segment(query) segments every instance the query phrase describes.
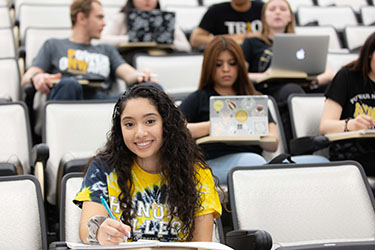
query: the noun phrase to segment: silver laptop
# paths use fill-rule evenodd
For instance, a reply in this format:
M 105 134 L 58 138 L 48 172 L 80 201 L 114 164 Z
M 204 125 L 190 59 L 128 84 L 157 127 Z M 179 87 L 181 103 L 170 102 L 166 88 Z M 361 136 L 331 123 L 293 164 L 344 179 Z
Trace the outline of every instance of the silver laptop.
M 329 35 L 308 35 L 286 34 L 277 34 L 274 39 L 273 46 L 273 55 L 271 65 L 271 69 L 304 72 L 309 76 L 317 75 L 324 72 L 326 67 L 328 50 L 329 39 Z
M 264 95 L 255 96 L 214 96 L 210 97 L 210 136 L 266 136 L 269 134 L 268 127 L 268 96 Z

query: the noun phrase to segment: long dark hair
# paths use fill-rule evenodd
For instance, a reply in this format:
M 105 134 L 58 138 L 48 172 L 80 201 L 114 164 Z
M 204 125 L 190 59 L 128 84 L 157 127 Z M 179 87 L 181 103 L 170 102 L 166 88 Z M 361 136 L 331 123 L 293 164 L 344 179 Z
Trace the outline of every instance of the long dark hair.
M 245 58 L 242 51 L 241 47 L 231 38 L 227 38 L 223 35 L 219 35 L 214 38 L 206 47 L 204 51 L 204 56 L 201 73 L 200 82 L 198 87 L 199 91 L 208 87 L 215 87 L 214 75 L 216 70 L 217 59 L 222 51 L 229 51 L 234 58 L 237 64 L 238 68 L 238 75 L 236 80 L 233 85 L 233 89 L 237 95 L 253 95 L 257 93 L 247 74 L 247 69 L 245 63 Z
M 115 170 L 118 177 L 118 184 L 122 191 L 118 198 L 122 212 L 121 219 L 124 223 L 130 225 L 131 219 L 135 216 L 131 193 L 133 186 L 133 182 L 131 174 L 131 167 L 135 161 L 136 155 L 128 149 L 123 140 L 121 129 L 121 115 L 128 101 L 137 98 L 146 98 L 155 106 L 162 118 L 163 124 L 163 144 L 160 150 L 160 162 L 161 172 L 168 184 L 166 192 L 168 199 L 168 206 L 171 217 L 170 222 L 174 218 L 179 218 L 183 224 L 179 232 L 186 232 L 186 240 L 191 240 L 193 231 L 195 227 L 194 220 L 195 211 L 201 207 L 200 195 L 197 189 L 198 181 L 196 167 L 197 163 L 201 168 L 208 168 L 204 160 L 203 155 L 194 141 L 186 125 L 185 119 L 183 115 L 166 93 L 152 86 L 136 85 L 126 92 L 120 97 L 115 106 L 112 118 L 112 127 L 108 135 L 107 142 L 103 150 L 96 155 L 107 162 L 108 167 Z
M 130 9 L 134 9 L 135 7 L 133 1 L 134 0 L 127 0 L 126 4 L 121 8 L 120 12 L 127 14 L 128 13 Z M 160 9 L 160 5 L 159 0 L 156 7 L 156 9 Z
M 368 75 L 371 71 L 371 61 L 373 54 L 375 50 L 375 32 L 370 35 L 369 35 L 364 44 L 361 48 L 357 59 L 351 62 L 346 65 L 351 71 L 357 72 L 361 72 L 363 79 L 365 83 L 369 83 L 369 80 Z

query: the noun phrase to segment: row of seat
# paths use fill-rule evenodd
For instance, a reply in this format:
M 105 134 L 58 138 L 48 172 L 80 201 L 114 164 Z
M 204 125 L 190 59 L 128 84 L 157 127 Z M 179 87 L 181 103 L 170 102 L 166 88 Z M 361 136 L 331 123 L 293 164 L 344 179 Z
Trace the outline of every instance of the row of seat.
M 158 76 L 158 80 L 163 86 L 166 92 L 172 94 L 181 94 L 183 96 L 196 90 L 198 86 L 203 58 L 202 54 L 197 53 L 195 54 L 173 54 L 161 56 L 154 56 L 142 54 L 136 55 L 134 61 L 134 65 L 138 70 L 142 70 L 151 68 Z M 15 57 L 0 58 L 0 75 L 2 80 L 2 84 L 0 84 L 0 98 L 3 98 L 14 101 L 23 100 L 20 82 L 20 68 L 18 62 Z M 327 66 L 334 72 L 336 72 L 345 64 L 357 58 L 357 53 L 331 53 L 328 53 L 327 60 Z M 29 54 L 35 55 L 37 50 L 30 50 Z M 125 87 L 124 83 L 118 85 L 122 86 L 119 91 L 123 91 Z M 28 56 L 26 60 L 27 61 L 26 65 L 30 65 L 31 61 Z M 36 30 L 36 40 L 42 36 L 38 36 L 38 30 Z M 2 31 L 0 28 L 0 40 Z
M 268 165 L 260 166 L 237 167 L 232 168 L 228 176 L 228 186 L 229 200 L 232 213 L 233 229 L 242 233 L 228 233 L 225 237 L 220 226 L 220 217 L 216 222 L 212 241 L 228 244 L 236 249 L 243 249 L 250 244 L 256 249 L 276 249 L 281 250 L 292 249 L 296 250 L 309 249 L 351 249 L 373 249 L 375 245 L 374 233 L 375 207 L 374 198 L 362 168 L 358 163 L 350 161 L 319 164 Z M 80 209 L 71 202 L 81 185 L 83 173 L 71 173 L 63 177 L 61 195 L 59 232 L 59 242 L 53 242 L 48 249 L 46 217 L 41 190 L 37 179 L 33 175 L 0 176 L 0 187 L 1 211 L 11 216 L 1 216 L 0 221 L 3 229 L 0 238 L 3 250 L 18 249 L 40 250 L 55 249 L 67 249 L 65 241 L 72 242 L 80 242 L 79 233 Z M 247 237 L 243 237 L 247 231 Z M 269 233 L 270 237 L 265 237 Z

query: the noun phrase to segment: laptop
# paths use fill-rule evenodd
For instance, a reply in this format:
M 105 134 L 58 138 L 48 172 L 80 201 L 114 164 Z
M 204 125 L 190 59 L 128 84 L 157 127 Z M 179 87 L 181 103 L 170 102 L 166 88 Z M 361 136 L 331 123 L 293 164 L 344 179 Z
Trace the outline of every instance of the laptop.
M 329 35 L 312 35 L 290 34 L 277 34 L 274 39 L 272 51 L 273 54 L 270 69 L 271 67 L 271 75 L 257 81 L 260 82 L 274 78 L 299 78 L 303 79 L 312 78 L 324 72 L 326 68 L 328 51 L 329 39 Z
M 131 9 L 127 17 L 127 23 L 129 42 L 155 42 L 161 44 L 173 44 L 174 39 L 175 21 L 175 12 L 162 11 L 158 9 L 150 11 L 144 11 L 135 9 Z
M 255 96 L 214 96 L 210 97 L 209 111 L 210 119 L 210 136 L 269 136 L 268 125 L 268 96 L 264 95 L 259 95 Z

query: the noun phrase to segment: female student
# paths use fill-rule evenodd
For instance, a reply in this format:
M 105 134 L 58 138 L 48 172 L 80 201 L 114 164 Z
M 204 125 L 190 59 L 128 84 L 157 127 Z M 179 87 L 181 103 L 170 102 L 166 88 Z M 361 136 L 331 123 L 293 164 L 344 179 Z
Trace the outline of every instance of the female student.
M 375 33 L 372 33 L 365 42 L 360 51 L 358 59 L 348 64 L 338 72 L 329 86 L 325 94 L 326 98 L 319 130 L 322 134 L 353 131 L 365 129 L 372 129 L 375 125 Z M 373 137 L 368 139 L 358 139 L 344 140 L 335 142 L 330 145 L 330 160 L 345 160 L 349 159 L 358 161 L 365 169 L 367 175 L 371 176 L 375 176 L 375 169 L 374 165 L 375 157 L 375 141 Z
M 165 93 L 151 86 L 137 85 L 125 93 L 118 101 L 115 107 L 112 120 L 113 124 L 104 149 L 99 152 L 89 166 L 83 181 L 81 189 L 73 201 L 82 208 L 81 223 L 79 228 L 81 240 L 85 243 L 108 245 L 118 244 L 131 233 L 133 240 L 142 239 L 155 239 L 167 241 L 211 241 L 213 225 L 213 219 L 221 215 L 221 206 L 211 172 L 205 163 L 203 157 L 186 126 L 184 117 L 171 100 Z M 108 214 L 100 199 L 101 195 L 107 201 L 116 220 L 108 218 Z
M 258 94 L 248 77 L 243 54 L 239 45 L 233 39 L 220 35 L 214 38 L 205 48 L 200 81 L 198 90 L 189 95 L 180 106 L 181 111 L 185 114 L 188 122 L 188 127 L 193 137 L 196 138 L 209 135 L 210 130 L 209 111 L 209 100 L 211 96 L 257 95 Z M 258 146 L 236 146 L 219 143 L 205 144 L 201 145 L 205 153 L 208 165 L 212 168 L 215 174 L 219 178 L 221 183 L 226 183 L 226 175 L 231 166 L 262 165 L 266 163 L 265 159 L 261 156 L 262 150 L 276 151 L 278 143 L 278 138 L 276 126 L 271 116 L 269 116 L 269 135 L 277 138 L 276 141 L 270 144 Z
M 247 38 L 242 45 L 243 52 L 249 65 L 248 71 L 250 79 L 254 81 L 264 77 L 270 73 L 270 66 L 272 58 L 272 48 L 273 40 L 276 34 L 285 33 L 295 33 L 295 18 L 292 10 L 287 0 L 268 0 L 263 7 L 261 18 L 263 29 L 259 37 Z M 255 84 L 256 89 L 264 94 L 273 96 L 278 104 L 279 109 L 283 123 L 287 142 L 292 138 L 292 136 L 289 113 L 287 107 L 288 96 L 293 93 L 318 92 L 323 92 L 328 82 L 332 80 L 333 74 L 331 70 L 327 69 L 323 74 L 318 75 L 316 80 L 310 83 L 307 83 L 307 86 L 303 88 L 299 84 L 291 83 L 281 83 L 281 82 L 272 84 L 264 83 Z
M 160 5 L 158 0 L 128 0 L 119 13 L 118 13 L 112 18 L 104 29 L 102 33 L 101 41 L 111 44 L 118 47 L 121 43 L 128 42 L 127 17 L 130 9 L 136 9 L 146 11 L 150 11 L 156 9 L 160 9 Z M 191 47 L 183 31 L 176 25 L 175 28 L 173 45 L 177 51 L 184 51 L 188 52 L 191 51 Z

